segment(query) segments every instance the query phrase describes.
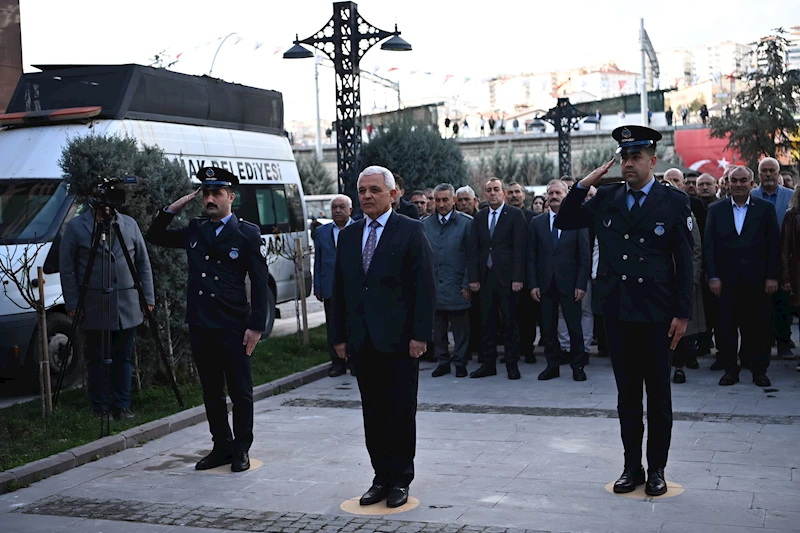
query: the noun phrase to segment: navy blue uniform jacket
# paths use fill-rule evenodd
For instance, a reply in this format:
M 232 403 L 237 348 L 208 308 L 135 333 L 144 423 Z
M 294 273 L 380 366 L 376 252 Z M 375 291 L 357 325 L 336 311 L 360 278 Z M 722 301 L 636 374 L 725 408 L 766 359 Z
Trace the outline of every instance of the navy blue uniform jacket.
M 562 230 L 594 227 L 599 245 L 599 259 L 597 276 L 592 297 L 593 311 L 611 319 L 635 322 L 670 321 L 674 318 L 691 319 L 694 299 L 692 222 L 688 195 L 677 189 L 665 186 L 656 181 L 633 221 L 627 205 L 625 183 L 599 186 L 596 196 L 584 203 L 588 189 L 574 187 L 563 201 L 555 225 Z
M 347 354 L 358 354 L 363 347 L 368 335 L 375 348 L 382 353 L 408 353 L 410 340 L 432 341 L 433 319 L 435 307 L 435 297 L 432 252 L 421 222 L 392 212 L 389 217 L 373 256 L 368 273 L 364 272 L 362 265 L 362 241 L 365 219 L 360 220 L 341 231 L 338 240 L 332 301 L 333 344 L 347 343 Z
M 260 228 L 254 224 L 232 216 L 224 226 L 219 235 L 215 235 L 207 217 L 198 217 L 191 220 L 186 228 L 167 228 L 175 215 L 161 211 L 153 222 L 145 237 L 147 241 L 160 246 L 186 249 L 189 269 L 187 296 L 186 324 L 196 327 L 264 331 L 267 317 L 267 295 L 269 274 L 266 259 L 266 247 L 262 247 Z M 248 273 L 251 281 L 250 303 L 248 303 L 245 278 Z

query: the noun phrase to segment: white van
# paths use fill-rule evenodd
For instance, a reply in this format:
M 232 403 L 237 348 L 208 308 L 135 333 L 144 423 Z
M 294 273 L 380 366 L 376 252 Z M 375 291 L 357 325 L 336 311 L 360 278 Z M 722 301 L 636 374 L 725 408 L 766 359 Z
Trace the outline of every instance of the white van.
M 270 249 L 300 237 L 304 250 L 309 248 L 304 197 L 291 147 L 283 132 L 283 105 L 281 93 L 236 85 L 207 77 L 190 76 L 138 65 L 87 66 L 82 67 L 39 66 L 42 72 L 23 74 L 5 115 L 0 116 L 0 229 L 0 259 L 40 248 L 33 265 L 31 279 L 36 277 L 36 266 L 43 266 L 46 275 L 45 292 L 51 367 L 56 374 L 64 357 L 69 359 L 67 372 L 74 377 L 79 359 L 63 353 L 72 323 L 65 313 L 58 269 L 58 245 L 60 233 L 79 208 L 67 192 L 58 161 L 69 139 L 90 134 L 131 136 L 144 145 L 155 145 L 182 162 L 191 177 L 203 166 L 216 166 L 228 169 L 240 178 L 234 208 L 236 215 L 261 226 L 263 240 Z M 3 293 L 0 297 L 0 378 L 16 374 L 16 369 L 35 368 L 38 353 L 35 348 L 36 314 L 22 300 L 13 283 L 2 278 Z M 282 257 L 269 266 L 270 311 L 264 331 L 269 335 L 276 313 L 275 304 L 297 298 L 294 263 Z M 310 262 L 307 257 L 304 266 L 308 296 L 312 288 Z

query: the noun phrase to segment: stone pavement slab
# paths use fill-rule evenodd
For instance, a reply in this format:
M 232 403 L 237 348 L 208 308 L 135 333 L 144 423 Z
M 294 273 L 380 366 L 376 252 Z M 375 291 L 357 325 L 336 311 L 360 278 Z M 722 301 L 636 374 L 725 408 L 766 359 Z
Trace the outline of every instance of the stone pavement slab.
M 604 488 L 623 468 L 613 376 L 608 360 L 593 357 L 587 369 L 588 382 L 573 382 L 568 371 L 559 379 L 540 383 L 535 377 L 545 364 L 521 365 L 523 380 L 509 381 L 503 375 L 482 379 L 430 378 L 433 363 L 421 363 L 416 474 L 410 493 L 421 501 L 416 509 L 385 517 L 360 517 L 340 511 L 341 502 L 361 494 L 371 483 L 371 469 L 364 443 L 358 390 L 353 377 L 325 378 L 256 403 L 255 440 L 250 456 L 264 461 L 263 467 L 240 474 L 197 473 L 192 466 L 212 446 L 203 423 L 54 476 L 0 497 L 0 531 L 48 531 L 159 532 L 267 531 L 273 533 L 524 533 L 528 531 L 589 532 L 755 532 L 800 531 L 800 379 L 793 362 L 773 361 L 769 373 L 774 385 L 767 390 L 753 386 L 746 371 L 741 383 L 723 389 L 716 384 L 720 374 L 707 370 L 710 359 L 701 359 L 702 369 L 687 372 L 688 383 L 672 386 L 676 419 L 667 478 L 686 490 L 673 498 L 628 499 L 610 493 Z

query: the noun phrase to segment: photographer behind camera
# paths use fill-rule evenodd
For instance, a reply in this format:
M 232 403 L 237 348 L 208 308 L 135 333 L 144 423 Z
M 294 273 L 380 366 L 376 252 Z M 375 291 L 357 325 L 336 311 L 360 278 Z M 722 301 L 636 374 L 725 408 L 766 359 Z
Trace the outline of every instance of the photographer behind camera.
M 109 411 L 109 390 L 113 396 L 110 412 L 115 419 L 133 419 L 136 415 L 130 410 L 131 399 L 132 355 L 137 328 L 144 320 L 138 292 L 119 241 L 111 228 L 112 219 L 115 218 L 141 281 L 148 307 L 152 311 L 155 302 L 153 278 L 147 249 L 140 228 L 132 217 L 116 212 L 116 207 L 109 207 L 107 183 L 95 188 L 88 202 L 88 210 L 67 224 L 60 245 L 59 264 L 62 290 L 68 315 L 73 318 L 78 308 L 80 291 L 92 252 L 92 239 L 95 224 L 106 226 L 108 241 L 101 244 L 94 261 L 81 311 L 80 322 L 85 338 L 84 358 L 88 373 L 88 392 L 92 408 L 96 416 Z M 102 361 L 105 348 L 103 344 L 104 332 L 110 333 L 110 366 L 105 377 Z M 103 268 L 109 268 L 104 278 Z M 104 303 L 104 291 L 108 297 Z

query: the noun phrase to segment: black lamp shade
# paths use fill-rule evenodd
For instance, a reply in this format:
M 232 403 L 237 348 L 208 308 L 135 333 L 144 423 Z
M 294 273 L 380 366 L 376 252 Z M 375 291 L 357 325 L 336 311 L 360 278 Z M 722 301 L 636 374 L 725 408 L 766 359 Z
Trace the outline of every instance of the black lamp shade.
M 412 50 L 412 46 L 398 35 L 395 35 L 389 39 L 382 44 L 381 47 L 382 50 L 397 51 L 408 51 Z
M 314 57 L 314 53 L 310 51 L 306 48 L 301 45 L 298 40 L 295 40 L 295 44 L 288 50 L 283 54 L 283 59 L 301 59 L 310 58 Z

